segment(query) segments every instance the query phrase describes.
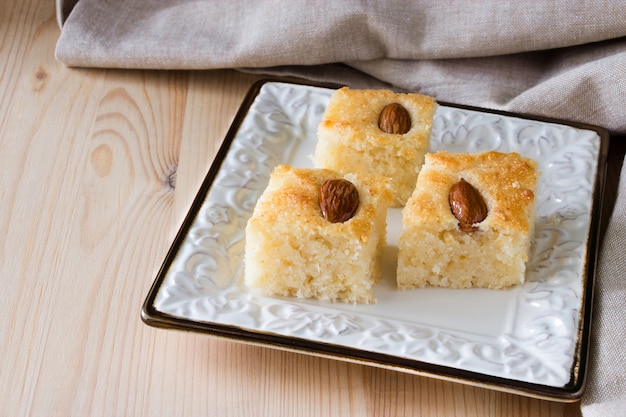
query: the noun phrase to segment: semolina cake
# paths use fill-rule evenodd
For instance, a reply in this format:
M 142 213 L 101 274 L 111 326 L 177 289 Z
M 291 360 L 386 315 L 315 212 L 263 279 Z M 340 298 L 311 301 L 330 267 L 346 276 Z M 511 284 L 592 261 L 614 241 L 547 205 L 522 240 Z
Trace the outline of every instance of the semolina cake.
M 414 192 L 402 212 L 402 230 L 399 237 L 398 248 L 397 285 L 401 289 L 407 289 L 431 286 L 453 288 L 465 288 L 476 287 L 498 289 L 523 283 L 534 229 L 535 217 L 535 197 L 538 175 L 536 162 L 515 153 L 502 153 L 493 151 L 475 154 L 465 153 L 450 153 L 442 151 L 426 155 Z
M 245 283 L 251 288 L 259 289 L 265 295 L 291 296 L 352 303 L 374 303 L 373 288 L 380 276 L 379 254 L 385 242 L 386 232 L 386 213 L 393 196 L 387 178 L 361 173 L 343 175 L 331 170 L 297 168 L 286 165 L 278 165 L 272 173 L 268 185 L 259 199 L 245 230 L 245 253 L 244 257 Z
M 318 140 L 313 158 L 315 167 L 331 169 L 342 173 L 357 172 L 375 173 L 390 178 L 392 189 L 394 193 L 393 207 L 403 206 L 413 190 L 425 154 L 429 148 L 433 118 L 437 105 L 432 97 L 413 93 L 396 93 L 389 90 L 355 90 L 344 87 L 333 93 L 317 131 Z

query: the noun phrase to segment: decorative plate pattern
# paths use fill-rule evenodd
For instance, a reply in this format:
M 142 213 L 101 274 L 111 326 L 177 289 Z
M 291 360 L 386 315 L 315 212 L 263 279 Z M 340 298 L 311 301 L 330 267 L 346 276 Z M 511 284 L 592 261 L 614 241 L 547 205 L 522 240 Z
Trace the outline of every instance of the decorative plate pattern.
M 395 253 L 400 226 L 400 210 L 391 208 L 388 218 L 388 245 L 383 254 L 383 277 L 374 292 L 378 302 L 373 305 L 349 305 L 291 298 L 265 297 L 248 290 L 243 283 L 242 270 L 245 225 L 275 166 L 280 163 L 309 168 L 316 141 L 316 130 L 333 90 L 324 88 L 275 82 L 264 83 L 241 121 L 216 175 L 186 231 L 177 239 L 170 262 L 166 262 L 154 287 L 149 307 L 153 312 L 200 325 L 226 326 L 278 337 L 312 342 L 313 350 L 316 343 L 375 353 L 512 381 L 520 381 L 547 387 L 566 387 L 576 376 L 576 355 L 581 343 L 580 332 L 589 253 L 589 239 L 601 141 L 596 131 L 566 125 L 440 105 L 434 119 L 431 149 L 456 152 L 513 151 L 537 160 L 541 173 L 537 196 L 537 218 L 536 233 L 525 285 L 502 291 L 428 289 L 401 292 L 395 289 Z

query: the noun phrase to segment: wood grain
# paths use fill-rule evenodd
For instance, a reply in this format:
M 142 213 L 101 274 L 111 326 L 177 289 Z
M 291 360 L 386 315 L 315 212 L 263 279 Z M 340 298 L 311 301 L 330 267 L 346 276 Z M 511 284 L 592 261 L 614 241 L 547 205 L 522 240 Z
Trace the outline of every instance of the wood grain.
M 133 71 L 66 68 L 54 60 L 53 51 L 59 34 L 52 1 L 30 0 L 19 2 L 0 0 L 0 154 L 3 166 L 0 187 L 0 336 L 3 352 L 0 374 L 0 416 L 297 416 L 580 416 L 579 404 L 560 404 L 342 362 L 245 345 L 200 335 L 149 328 L 139 320 L 140 307 L 172 239 L 248 88 L 258 78 L 233 71 Z

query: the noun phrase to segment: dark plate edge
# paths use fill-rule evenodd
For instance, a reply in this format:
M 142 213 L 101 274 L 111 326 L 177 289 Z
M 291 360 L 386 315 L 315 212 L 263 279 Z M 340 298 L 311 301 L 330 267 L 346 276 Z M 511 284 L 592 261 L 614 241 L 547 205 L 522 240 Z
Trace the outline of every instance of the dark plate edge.
M 569 383 L 562 387 L 555 387 L 487 375 L 460 369 L 400 358 L 395 356 L 364 351 L 357 349 L 251 331 L 238 327 L 188 320 L 166 314 L 154 309 L 154 301 L 169 268 L 183 240 L 194 221 L 205 199 L 242 122 L 263 86 L 268 83 L 281 83 L 335 89 L 342 86 L 337 84 L 319 83 L 289 78 L 268 78 L 257 81 L 249 88 L 213 161 L 174 239 L 146 297 L 141 310 L 141 320 L 151 327 L 174 330 L 197 332 L 245 343 L 320 356 L 379 367 L 506 392 L 552 401 L 573 402 L 578 401 L 584 392 L 589 351 L 593 297 L 600 243 L 601 217 L 608 157 L 609 133 L 605 128 L 588 124 L 526 114 L 497 110 L 438 101 L 440 105 L 524 119 L 553 123 L 596 132 L 600 139 L 589 235 L 587 246 L 586 281 L 583 287 L 577 345 Z

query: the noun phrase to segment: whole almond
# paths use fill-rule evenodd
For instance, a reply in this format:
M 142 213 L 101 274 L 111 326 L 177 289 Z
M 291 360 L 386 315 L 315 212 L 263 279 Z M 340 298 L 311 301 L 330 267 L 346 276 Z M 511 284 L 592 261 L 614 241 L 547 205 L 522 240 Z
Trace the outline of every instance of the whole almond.
M 350 181 L 343 179 L 330 179 L 323 183 L 320 190 L 320 208 L 324 217 L 331 223 L 345 222 L 354 216 L 359 206 L 359 196 L 358 191 L 354 185 Z
M 478 229 L 474 225 L 481 222 L 487 217 L 488 211 L 486 203 L 478 190 L 462 178 L 452 186 L 449 193 L 449 202 L 450 208 L 453 214 L 459 221 L 459 228 L 465 232 L 471 232 Z
M 387 133 L 398 134 L 405 134 L 411 129 L 411 118 L 409 113 L 400 103 L 391 103 L 384 107 L 379 116 L 378 125 L 381 130 Z

